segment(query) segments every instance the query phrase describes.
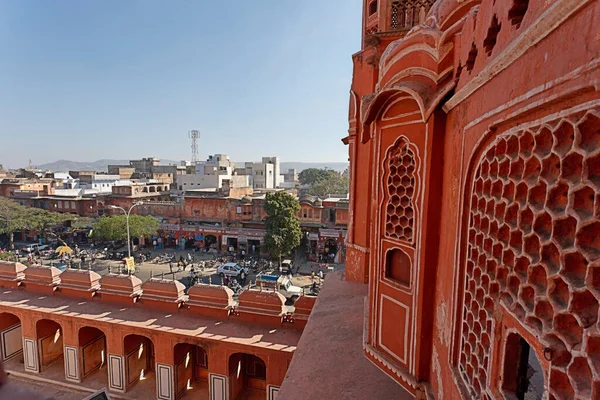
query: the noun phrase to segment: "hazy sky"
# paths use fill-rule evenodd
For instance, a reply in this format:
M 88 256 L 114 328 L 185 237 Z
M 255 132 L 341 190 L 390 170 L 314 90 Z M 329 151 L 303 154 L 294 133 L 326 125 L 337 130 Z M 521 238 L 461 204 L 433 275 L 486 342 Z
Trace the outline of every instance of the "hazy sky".
M 347 161 L 347 149 L 339 140 L 347 134 L 348 95 L 352 71 L 351 55 L 360 48 L 361 2 L 357 0 L 232 0 L 228 1 L 78 0 L 0 0 L 0 163 L 11 167 L 24 166 L 30 158 L 34 165 L 57 160 L 93 161 L 104 158 L 123 159 L 151 156 L 178 160 L 191 158 L 187 130 L 198 129 L 202 132 L 199 148 L 201 159 L 212 153 L 226 153 L 235 161 L 259 159 L 263 155 L 279 155 L 283 161 Z

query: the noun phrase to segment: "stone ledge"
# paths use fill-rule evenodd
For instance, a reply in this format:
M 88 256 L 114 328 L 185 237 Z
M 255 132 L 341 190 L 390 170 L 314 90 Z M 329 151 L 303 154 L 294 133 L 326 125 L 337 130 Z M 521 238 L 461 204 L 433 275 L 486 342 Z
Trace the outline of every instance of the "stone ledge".
M 363 340 L 364 299 L 367 295 L 368 289 L 367 285 L 344 280 L 344 271 L 328 274 L 302 335 L 277 398 L 289 400 L 304 400 L 308 398 L 321 399 L 382 399 L 411 400 L 415 398 L 368 360 L 364 355 Z

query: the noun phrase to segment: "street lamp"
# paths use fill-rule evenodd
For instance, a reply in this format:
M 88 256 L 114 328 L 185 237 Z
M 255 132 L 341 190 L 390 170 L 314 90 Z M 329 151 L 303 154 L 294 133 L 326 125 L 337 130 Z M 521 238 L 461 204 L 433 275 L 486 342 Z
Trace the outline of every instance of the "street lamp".
M 144 205 L 143 201 L 142 201 L 134 203 L 131 207 L 130 207 L 128 211 L 123 208 L 118 206 L 112 205 L 109 206 L 110 209 L 119 209 L 123 211 L 126 216 L 127 239 L 128 255 L 128 257 L 131 257 L 130 235 L 129 222 L 129 217 L 131 212 L 134 207 Z

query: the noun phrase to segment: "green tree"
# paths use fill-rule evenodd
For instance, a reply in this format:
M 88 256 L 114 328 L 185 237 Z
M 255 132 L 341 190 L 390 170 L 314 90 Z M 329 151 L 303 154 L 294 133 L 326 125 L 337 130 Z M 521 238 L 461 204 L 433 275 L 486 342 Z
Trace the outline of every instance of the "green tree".
M 348 194 L 349 188 L 349 180 L 344 176 L 336 171 L 331 170 L 327 170 L 328 174 L 327 178 L 319 181 L 309 187 L 309 193 L 316 196 L 326 196 L 329 194 Z
M 282 191 L 272 193 L 267 193 L 264 207 L 267 215 L 266 222 L 266 234 L 264 244 L 265 248 L 270 252 L 272 256 L 279 258 L 279 263 L 281 266 L 281 259 L 282 255 L 286 254 L 299 245 L 301 240 L 301 232 L 299 220 L 296 214 L 300 209 L 300 205 L 297 199 L 291 195 Z
M 330 170 L 326 169 L 313 168 L 309 168 L 304 170 L 299 173 L 298 177 L 300 184 L 305 185 L 309 185 L 311 186 L 319 182 L 328 178 Z
M 14 231 L 25 229 L 27 226 L 27 216 L 29 209 L 9 199 L 3 198 L 0 197 L 0 234 L 5 234 L 9 235 L 10 249 L 14 249 Z
M 36 208 L 32 208 L 24 206 L 12 200 L 4 198 L 0 198 L 0 234 L 9 234 L 10 248 L 14 250 L 14 232 L 19 230 L 36 231 L 41 237 L 54 236 L 52 228 L 61 225 L 70 220 L 76 220 L 81 218 L 74 214 L 64 214 Z
M 117 215 L 115 216 L 107 216 L 99 218 L 93 225 L 93 230 L 92 237 L 103 240 L 127 240 L 126 215 Z M 161 224 L 160 220 L 152 216 L 142 216 L 133 214 L 129 216 L 130 238 L 145 236 L 143 237 L 149 237 L 156 234 Z

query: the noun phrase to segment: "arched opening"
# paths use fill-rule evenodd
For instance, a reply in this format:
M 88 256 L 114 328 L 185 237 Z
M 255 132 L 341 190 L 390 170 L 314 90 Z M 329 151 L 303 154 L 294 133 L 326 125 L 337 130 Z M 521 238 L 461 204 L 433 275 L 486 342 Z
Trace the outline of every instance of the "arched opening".
M 184 396 L 195 397 L 208 398 L 208 359 L 206 351 L 200 346 L 184 343 L 179 343 L 174 348 L 175 391 L 177 400 L 186 397 Z
M 541 400 L 544 395 L 544 376 L 542 367 L 534 351 L 526 340 L 517 333 L 512 333 L 508 336 L 505 349 L 504 360 L 503 388 L 506 393 L 518 400 Z
M 408 255 L 400 249 L 392 249 L 387 252 L 386 259 L 385 272 L 386 278 L 393 280 L 406 286 L 410 286 L 411 270 L 411 261 Z
M 4 368 L 9 369 L 8 364 L 11 364 L 19 365 L 19 369 L 22 369 L 23 359 L 23 345 L 21 325 L 21 321 L 16 315 L 8 313 L 0 313 L 0 354 L 2 362 L 7 364 Z
M 56 365 L 56 367 L 62 369 L 63 365 L 62 361 L 64 356 L 63 341 L 63 334 L 62 327 L 57 322 L 43 318 L 36 323 L 36 334 L 37 338 L 40 372 L 47 370 L 51 367 Z
M 230 399 L 233 400 L 266 398 L 266 364 L 262 359 L 254 355 L 243 353 L 235 353 L 230 356 L 228 366 L 230 386 Z
M 150 186 L 149 191 L 151 193 L 156 193 L 156 187 L 152 186 Z
M 337 241 L 332 238 L 330 238 L 326 240 L 323 250 L 323 258 L 325 262 L 333 262 L 337 253 L 338 247 Z
M 377 0 L 373 0 L 369 5 L 369 9 L 368 14 L 369 16 L 375 14 L 377 11 Z
M 125 365 L 127 390 L 135 385 L 140 387 L 155 388 L 155 383 L 154 367 L 155 361 L 153 342 L 147 337 L 134 334 L 125 336 L 124 341 Z
M 82 380 L 88 378 L 102 384 L 106 386 L 107 378 L 107 373 L 106 362 L 107 358 L 106 345 L 106 335 L 100 330 L 93 327 L 83 327 L 79 330 L 78 335 L 80 366 L 80 375 Z M 99 371 L 101 373 L 95 373 Z
M 207 252 L 212 248 L 217 248 L 217 240 L 216 236 L 212 235 L 206 235 L 204 239 L 204 246 Z

